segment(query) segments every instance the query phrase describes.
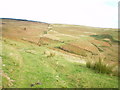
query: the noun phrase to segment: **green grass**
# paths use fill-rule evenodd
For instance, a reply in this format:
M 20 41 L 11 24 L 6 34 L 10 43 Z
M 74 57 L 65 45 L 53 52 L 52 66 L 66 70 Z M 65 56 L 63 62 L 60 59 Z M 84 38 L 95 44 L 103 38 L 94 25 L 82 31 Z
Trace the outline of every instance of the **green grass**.
M 106 34 L 103 34 L 99 35 L 91 35 L 91 37 L 93 37 L 97 39 L 103 39 L 107 38 L 111 40 L 113 42 L 115 42 L 120 43 L 120 41 L 119 40 L 115 40 L 112 35 Z
M 2 56 L 3 60 L 3 64 L 5 64 L 5 66 L 3 66 L 4 73 L 6 73 L 8 77 L 10 77 L 11 80 L 15 80 L 12 86 L 8 86 L 9 82 L 4 76 L 3 79 L 3 86 L 7 88 L 9 87 L 12 88 L 30 88 L 30 85 L 33 83 L 40 82 L 43 84 L 34 86 L 33 88 L 79 88 L 117 88 L 118 86 L 118 81 L 116 76 L 108 76 L 110 75 L 96 73 L 92 70 L 83 65 L 76 63 L 70 62 L 60 55 L 56 55 L 52 57 L 47 57 L 44 53 L 45 50 L 52 51 L 46 47 L 42 46 L 39 47 L 39 46 L 32 44 L 24 42 L 24 43 L 7 39 L 4 43 L 3 41 L 3 52 Z M 30 53 L 26 51 L 29 50 L 34 50 L 34 53 Z

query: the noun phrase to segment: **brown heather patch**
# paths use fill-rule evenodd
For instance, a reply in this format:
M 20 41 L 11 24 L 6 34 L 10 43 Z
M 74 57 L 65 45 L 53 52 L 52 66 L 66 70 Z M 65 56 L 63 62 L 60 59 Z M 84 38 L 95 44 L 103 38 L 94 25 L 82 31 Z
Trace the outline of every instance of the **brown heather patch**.
M 100 46 L 105 46 L 109 47 L 112 46 L 108 43 L 103 41 L 98 40 L 100 41 L 96 40 L 90 40 L 90 42 L 96 44 Z

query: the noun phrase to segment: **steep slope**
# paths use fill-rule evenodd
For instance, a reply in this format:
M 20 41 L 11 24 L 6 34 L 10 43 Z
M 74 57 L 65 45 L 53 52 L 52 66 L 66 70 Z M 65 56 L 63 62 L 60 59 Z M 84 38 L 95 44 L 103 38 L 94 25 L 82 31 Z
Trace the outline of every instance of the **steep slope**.
M 112 76 L 105 74 L 100 73 L 96 73 L 95 71 L 88 68 L 87 69 L 85 65 L 88 60 L 95 61 L 99 59 L 103 59 L 108 65 L 113 65 L 118 66 L 118 45 L 119 47 L 118 31 L 117 29 L 107 28 L 98 28 L 86 26 L 73 25 L 57 24 L 51 24 L 40 22 L 36 22 L 24 20 L 12 19 L 0 19 L 0 21 L 3 20 L 0 24 L 0 30 L 2 27 L 2 33 L 3 37 L 2 41 L 3 45 L 3 54 L 1 55 L 3 59 L 3 87 L 9 87 L 16 88 L 14 87 L 23 88 L 30 88 L 32 83 L 33 84 L 39 82 L 43 84 L 33 86 L 33 88 L 37 87 L 38 88 L 42 88 L 40 87 L 47 88 L 55 88 L 59 87 L 66 88 L 66 87 L 71 88 L 77 87 L 82 88 L 89 88 L 104 87 L 102 88 L 110 87 L 108 88 L 118 87 L 118 81 L 116 76 Z

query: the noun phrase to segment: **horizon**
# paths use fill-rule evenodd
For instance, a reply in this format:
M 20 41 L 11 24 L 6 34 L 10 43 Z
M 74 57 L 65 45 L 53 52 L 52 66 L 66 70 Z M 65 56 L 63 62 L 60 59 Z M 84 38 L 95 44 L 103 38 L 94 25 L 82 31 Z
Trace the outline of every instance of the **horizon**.
M 41 21 L 31 20 L 27 19 L 23 19 L 11 18 L 0 18 L 0 19 L 4 19 L 17 20 L 22 21 L 35 22 L 41 23 L 54 24 L 66 25 L 70 25 L 81 26 L 91 27 L 96 28 L 104 28 L 108 29 L 106 28 L 115 29 L 120 29 L 118 27 L 116 28 L 104 27 L 97 27 L 93 26 L 83 25 L 71 24 L 58 23 L 49 23 Z

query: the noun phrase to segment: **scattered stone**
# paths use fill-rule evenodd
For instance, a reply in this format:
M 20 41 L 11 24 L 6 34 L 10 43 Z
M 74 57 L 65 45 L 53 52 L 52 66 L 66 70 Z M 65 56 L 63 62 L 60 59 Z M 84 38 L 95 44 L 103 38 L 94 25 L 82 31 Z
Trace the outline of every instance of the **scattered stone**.
M 57 79 L 59 76 L 56 76 Z
M 56 62 L 57 65 L 60 63 Z
M 14 65 L 16 66 L 18 64 L 15 63 Z
M 10 69 L 10 72 L 14 71 L 12 70 L 14 69 Z
M 107 38 L 106 38 L 102 40 L 106 41 L 111 42 L 111 40 Z
M 41 85 L 43 83 L 38 82 L 30 85 L 32 87 L 36 85 Z
M 5 64 L 1 65 L 4 66 L 5 66 Z
M 11 53 L 8 55 L 12 56 L 15 54 Z
M 26 38 L 22 38 L 21 40 L 27 41 Z
M 33 50 L 26 50 L 25 52 L 33 54 L 35 54 L 37 53 Z
M 32 87 L 35 85 L 33 84 L 29 85 Z
M 38 82 L 34 84 L 38 85 L 41 85 L 43 83 Z

